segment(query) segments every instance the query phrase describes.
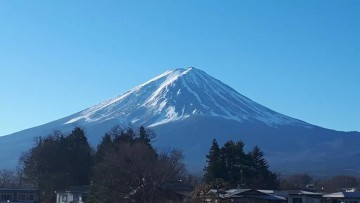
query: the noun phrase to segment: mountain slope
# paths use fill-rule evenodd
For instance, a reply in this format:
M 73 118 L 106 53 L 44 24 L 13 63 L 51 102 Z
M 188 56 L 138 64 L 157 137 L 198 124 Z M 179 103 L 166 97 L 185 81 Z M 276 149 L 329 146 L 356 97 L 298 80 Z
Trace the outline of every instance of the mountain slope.
M 254 102 L 238 93 L 234 90 L 221 82 L 213 78 L 202 71 L 194 68 L 179 69 L 168 71 L 153 79 L 135 88 L 120 96 L 97 105 L 76 114 L 64 124 L 77 123 L 82 124 L 92 122 L 101 122 L 115 118 L 129 122 L 149 126 L 154 126 L 177 120 L 180 120 L 195 115 L 212 116 L 216 116 L 240 122 L 247 120 L 261 121 L 270 125 L 277 124 L 304 125 L 308 125 L 303 122 L 275 112 Z
M 143 125 L 152 128 L 158 135 L 154 144 L 160 148 L 168 146 L 184 149 L 186 161 L 192 171 L 200 171 L 205 161 L 205 157 L 212 139 L 216 138 L 221 143 L 229 139 L 241 139 L 250 147 L 257 145 L 264 150 L 273 168 L 287 171 L 298 170 L 305 165 L 311 167 L 311 172 L 331 171 L 335 173 L 347 169 L 358 171 L 352 157 L 360 154 L 360 151 L 353 141 L 360 141 L 360 133 L 355 132 L 349 133 L 339 132 L 318 127 L 273 111 L 245 97 L 220 81 L 195 68 L 169 70 L 168 71 L 132 89 L 124 94 L 64 118 L 43 125 L 6 136 L 0 138 L 0 143 L 4 146 L 12 146 L 0 148 L 0 160 L 4 160 L 9 167 L 14 166 L 21 151 L 30 147 L 34 137 L 48 135 L 52 130 L 56 129 L 68 132 L 76 125 L 85 128 L 91 143 L 95 146 L 103 134 L 114 126 L 130 123 L 135 126 Z

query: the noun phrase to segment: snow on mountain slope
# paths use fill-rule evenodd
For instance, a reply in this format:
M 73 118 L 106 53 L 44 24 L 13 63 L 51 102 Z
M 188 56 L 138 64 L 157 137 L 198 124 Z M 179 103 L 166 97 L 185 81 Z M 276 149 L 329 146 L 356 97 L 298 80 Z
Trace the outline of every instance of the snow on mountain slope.
M 307 125 L 306 123 L 275 112 L 248 99 L 220 81 L 195 68 L 189 68 L 185 69 L 177 69 L 168 71 L 154 78 L 143 84 L 136 87 L 122 95 L 87 109 L 72 116 L 65 124 L 73 123 L 79 125 L 91 122 L 103 122 L 110 119 L 114 119 L 139 125 L 154 126 L 177 120 L 183 119 L 193 115 L 216 116 L 241 122 L 245 120 L 261 121 L 269 125 L 283 124 L 298 125 Z

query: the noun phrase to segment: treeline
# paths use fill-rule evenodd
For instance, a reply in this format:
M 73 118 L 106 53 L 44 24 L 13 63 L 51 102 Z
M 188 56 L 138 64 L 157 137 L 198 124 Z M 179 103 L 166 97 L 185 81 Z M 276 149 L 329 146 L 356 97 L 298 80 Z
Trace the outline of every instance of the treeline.
M 35 140 L 33 147 L 21 156 L 19 169 L 14 172 L 7 170 L 0 170 L 0 188 L 18 188 L 31 186 L 39 189 L 40 202 L 55 202 L 55 191 L 62 190 L 70 186 L 91 185 L 91 190 L 87 202 L 100 203 L 120 202 L 121 199 L 131 199 L 137 202 L 161 202 L 161 198 L 166 198 L 164 192 L 160 190 L 161 184 L 167 181 L 181 180 L 185 183 L 191 182 L 192 178 L 187 172 L 183 160 L 183 155 L 181 151 L 174 149 L 163 151 L 156 150 L 152 145 L 153 134 L 143 127 L 136 129 L 122 129 L 117 126 L 103 136 L 99 144 L 95 149 L 90 146 L 84 132 L 81 128 L 74 128 L 70 134 L 66 135 L 59 131 L 55 131 L 47 137 L 40 137 Z M 208 189 L 228 189 L 232 188 L 275 189 L 287 190 L 292 189 L 313 190 L 325 192 L 335 192 L 342 188 L 353 187 L 358 187 L 360 182 L 358 178 L 347 176 L 337 176 L 326 179 L 322 179 L 303 174 L 298 174 L 290 176 L 281 176 L 271 171 L 262 151 L 258 146 L 247 152 L 244 151 L 244 143 L 240 141 L 228 141 L 221 147 L 214 138 L 206 159 L 207 163 L 204 169 L 203 183 L 192 186 L 198 186 L 193 196 L 196 200 L 203 194 L 207 194 Z
M 96 149 L 92 149 L 88 142 L 84 132 L 81 128 L 76 128 L 68 135 L 64 135 L 58 131 L 47 137 L 39 137 L 36 141 L 34 147 L 27 152 L 23 154 L 20 160 L 25 179 L 40 191 L 40 202 L 55 202 L 55 191 L 64 189 L 69 186 L 80 185 L 88 185 L 93 182 L 88 202 L 104 203 L 111 202 L 119 202 L 120 199 L 128 198 L 136 200 L 138 202 L 147 202 L 159 196 L 157 188 L 163 181 L 186 179 L 186 171 L 185 166 L 182 162 L 183 156 L 181 151 L 177 150 L 171 150 L 164 152 L 159 152 L 155 150 L 151 144 L 152 135 L 143 126 L 137 131 L 130 129 L 124 130 L 120 128 L 115 128 L 110 132 L 104 135 L 100 143 Z
M 278 189 L 279 185 L 277 174 L 269 170 L 269 166 L 264 157 L 264 153 L 257 146 L 252 150 L 246 153 L 244 150 L 244 143 L 241 141 L 228 141 L 220 148 L 215 138 L 207 156 L 207 165 L 204 169 L 204 182 L 212 188 L 245 188 L 268 189 Z

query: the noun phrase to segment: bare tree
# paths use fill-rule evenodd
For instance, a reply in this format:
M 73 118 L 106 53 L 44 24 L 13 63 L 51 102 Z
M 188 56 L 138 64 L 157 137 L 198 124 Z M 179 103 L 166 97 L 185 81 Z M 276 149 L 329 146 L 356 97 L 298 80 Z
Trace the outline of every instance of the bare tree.
M 324 191 L 327 192 L 337 192 L 343 189 L 348 188 L 357 187 L 359 186 L 359 182 L 358 181 L 355 177 L 351 176 L 339 175 L 340 176 L 335 176 L 327 180 L 325 180 L 323 181 Z
M 6 169 L 2 169 L 1 171 L 0 169 L 0 187 L 3 188 L 8 187 L 12 187 L 12 185 L 14 178 L 14 171 Z
M 282 179 L 280 185 L 281 189 L 305 189 L 306 187 L 306 185 L 310 184 L 313 180 L 313 178 L 309 175 L 305 173 L 303 174 L 296 174 L 283 178 Z
M 109 153 L 106 154 L 104 161 L 98 164 L 95 169 L 95 182 L 92 195 L 93 195 L 93 202 L 117 202 L 122 199 L 130 198 L 135 200 L 137 202 L 150 202 L 159 197 L 158 189 L 160 185 L 166 181 L 173 180 L 181 180 L 185 172 L 185 167 L 182 161 L 183 156 L 181 151 L 173 150 L 168 153 L 159 154 L 146 143 L 137 142 L 135 143 L 121 143 Z

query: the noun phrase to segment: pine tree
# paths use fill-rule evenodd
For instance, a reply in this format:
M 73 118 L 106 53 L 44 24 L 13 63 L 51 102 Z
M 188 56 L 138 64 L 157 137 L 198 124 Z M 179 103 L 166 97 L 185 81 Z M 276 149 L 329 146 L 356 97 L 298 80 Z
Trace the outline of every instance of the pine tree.
M 207 165 L 204 169 L 205 174 L 204 179 L 205 183 L 212 187 L 217 187 L 221 185 L 223 187 L 234 188 L 238 187 L 245 188 L 253 187 L 251 188 L 261 189 L 278 188 L 279 184 L 277 177 L 277 175 L 269 170 L 269 166 L 264 157 L 264 154 L 258 146 L 248 153 L 244 153 L 244 143 L 241 141 L 227 141 L 221 149 L 215 139 L 214 139 L 208 155 L 206 156 L 207 160 Z
M 108 154 L 109 149 L 113 147 L 113 142 L 110 134 L 106 133 L 102 138 L 101 142 L 100 143 L 97 148 L 97 150 L 95 156 L 95 162 L 97 163 L 102 162 L 105 156 L 107 152 Z
M 255 146 L 253 150 L 249 152 L 250 162 L 250 171 L 252 178 L 251 182 L 251 186 L 254 188 L 261 189 L 267 189 L 274 188 L 276 189 L 279 185 L 277 178 L 277 175 L 269 170 L 269 166 L 267 162 L 264 157 L 264 153 L 261 151 L 259 147 Z
M 148 145 L 149 146 L 151 146 L 150 140 L 151 142 L 151 137 L 148 131 L 142 126 L 139 129 L 139 134 L 137 138 L 136 137 L 135 141 L 140 142 L 141 142 Z
M 204 175 L 204 179 L 205 183 L 210 184 L 210 185 L 220 181 L 220 182 L 222 181 L 218 179 L 224 179 L 225 171 L 225 167 L 224 163 L 219 146 L 216 140 L 217 139 L 214 139 L 208 155 L 206 156 L 207 160 L 207 165 L 204 169 L 205 174 Z
M 232 141 L 227 141 L 221 149 L 222 156 L 225 162 L 226 172 L 225 180 L 228 182 L 230 187 L 243 187 L 247 184 L 248 180 L 248 158 L 244 151 L 244 143 L 241 141 L 234 142 Z
M 63 164 L 67 164 L 67 172 L 71 181 L 72 185 L 85 185 L 90 183 L 89 179 L 91 170 L 93 163 L 92 149 L 89 144 L 85 135 L 84 131 L 80 128 L 76 127 L 65 139 L 66 145 L 66 153 L 68 157 L 68 161 Z

